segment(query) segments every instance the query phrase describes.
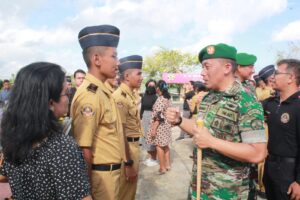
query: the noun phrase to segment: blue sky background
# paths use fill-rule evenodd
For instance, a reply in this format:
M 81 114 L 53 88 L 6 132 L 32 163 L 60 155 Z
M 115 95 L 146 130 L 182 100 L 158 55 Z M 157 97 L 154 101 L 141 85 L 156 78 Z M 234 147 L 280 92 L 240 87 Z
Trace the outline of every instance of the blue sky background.
M 86 70 L 81 54 L 81 50 L 77 40 L 77 34 L 85 26 L 104 24 L 112 24 L 120 28 L 121 32 L 119 47 L 119 58 L 134 54 L 145 56 L 151 55 L 161 47 L 197 54 L 201 48 L 209 44 L 220 43 L 227 43 L 235 46 L 239 52 L 247 52 L 257 55 L 258 59 L 256 66 L 257 71 L 267 65 L 276 63 L 277 52 L 281 51 L 299 59 L 300 51 L 291 52 L 288 48 L 288 44 L 292 42 L 300 47 L 300 1 L 292 0 L 194 0 L 104 0 L 100 1 L 92 0 L 22 0 L 8 1 L 1 1 L 0 10 L 0 50 L 0 79 L 10 78 L 12 73 L 16 74 L 20 68 L 32 62 L 39 61 L 48 61 L 57 63 L 63 66 L 69 75 L 79 68 Z

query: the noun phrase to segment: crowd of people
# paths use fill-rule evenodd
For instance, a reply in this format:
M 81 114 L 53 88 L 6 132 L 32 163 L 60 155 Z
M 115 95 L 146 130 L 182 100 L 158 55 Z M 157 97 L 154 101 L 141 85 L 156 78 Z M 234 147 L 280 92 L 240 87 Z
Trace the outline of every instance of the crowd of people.
M 149 157 L 142 163 L 149 167 L 158 166 L 157 174 L 162 176 L 172 169 L 171 163 L 170 146 L 172 139 L 172 127 L 178 126 L 182 130 L 177 140 L 192 138 L 194 148 L 191 156 L 193 160 L 192 175 L 187 195 L 188 199 L 244 199 L 255 200 L 258 191 L 266 194 L 266 198 L 270 200 L 300 199 L 300 127 L 300 94 L 299 90 L 300 78 L 300 59 L 282 59 L 277 64 L 277 70 L 274 65 L 265 66 L 256 76 L 254 68 L 257 56 L 246 53 L 238 53 L 235 47 L 222 43 L 205 46 L 199 53 L 198 57 L 201 64 L 203 81 L 190 81 L 184 85 L 182 97 L 184 101 L 182 111 L 172 103 L 168 84 L 163 80 L 148 80 L 145 85 L 145 92 L 141 97 L 139 92 L 143 79 L 143 58 L 139 54 L 117 59 L 117 49 L 120 37 L 120 31 L 117 27 L 109 25 L 84 27 L 77 36 L 87 68 L 87 72 L 80 69 L 74 72 L 73 78 L 65 75 L 65 70 L 57 64 L 46 62 L 32 63 L 22 68 L 18 73 L 11 89 L 9 80 L 5 80 L 0 94 L 1 110 L 1 143 L 3 159 L 0 163 L 0 182 L 8 182 L 11 188 L 13 199 L 80 199 L 131 200 L 135 199 L 140 165 L 141 149 L 147 151 Z M 204 126 L 197 125 L 199 121 L 203 121 Z M 75 84 L 73 88 L 72 78 Z

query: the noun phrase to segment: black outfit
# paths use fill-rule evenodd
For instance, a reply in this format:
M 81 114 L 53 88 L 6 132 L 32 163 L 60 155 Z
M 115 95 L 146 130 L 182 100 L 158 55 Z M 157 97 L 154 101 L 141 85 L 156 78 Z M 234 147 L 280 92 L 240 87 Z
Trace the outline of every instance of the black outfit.
M 90 194 L 90 189 L 86 165 L 81 151 L 75 142 L 74 139 L 69 136 L 61 134 L 57 134 L 49 138 L 40 144 L 40 146 L 31 151 L 25 161 L 21 165 L 17 166 L 13 165 L 6 161 L 4 161 L 3 168 L 0 169 L 0 173 L 7 177 L 12 190 L 13 199 L 20 200 L 28 199 L 32 200 L 69 199 L 80 200 Z
M 194 91 L 190 91 L 186 93 L 185 92 L 185 96 L 183 105 L 183 109 L 186 110 L 190 110 L 189 107 L 187 100 L 193 99 L 192 98 L 195 94 L 195 92 Z
M 73 87 L 69 89 L 68 88 L 67 95 L 69 99 L 69 101 L 68 110 L 67 117 L 70 117 L 70 110 L 72 101 L 74 96 L 76 92 L 76 88 Z
M 279 97 L 272 97 L 263 102 L 264 109 L 269 130 L 268 152 L 269 154 L 266 160 L 263 180 L 266 190 L 267 199 L 278 200 L 290 199 L 287 194 L 288 188 L 292 182 L 296 181 L 300 184 L 300 111 L 300 92 L 296 92 L 287 99 L 280 103 Z
M 145 110 L 150 111 L 152 111 L 153 106 L 155 102 L 157 99 L 157 95 L 155 94 L 150 94 L 150 95 L 145 93 L 143 97 L 142 98 L 141 103 L 141 107 L 140 118 L 142 119 L 143 114 Z

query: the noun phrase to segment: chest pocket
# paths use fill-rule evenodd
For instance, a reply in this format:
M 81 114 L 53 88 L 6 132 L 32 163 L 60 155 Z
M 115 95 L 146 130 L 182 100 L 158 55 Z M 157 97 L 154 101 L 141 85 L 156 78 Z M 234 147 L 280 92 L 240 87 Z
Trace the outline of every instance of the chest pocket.
M 232 101 L 227 101 L 223 103 L 225 104 L 218 104 L 222 106 L 216 106 L 215 109 L 215 114 L 213 118 L 211 123 L 211 127 L 214 129 L 215 135 L 217 138 L 224 139 L 231 141 L 239 141 L 238 128 L 238 105 L 236 102 Z
M 104 109 L 103 107 L 104 113 L 102 121 L 103 124 L 112 124 L 116 122 L 116 111 L 115 109 L 110 102 L 106 102 L 102 105 L 104 105 Z

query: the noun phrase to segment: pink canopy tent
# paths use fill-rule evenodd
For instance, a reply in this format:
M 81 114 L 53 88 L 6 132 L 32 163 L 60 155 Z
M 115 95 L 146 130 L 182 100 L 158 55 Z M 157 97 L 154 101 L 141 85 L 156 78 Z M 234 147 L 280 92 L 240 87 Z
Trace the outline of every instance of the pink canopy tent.
M 202 76 L 201 77 L 200 72 L 198 72 L 193 74 L 189 73 L 163 73 L 162 75 L 162 79 L 168 83 L 172 83 L 181 84 L 188 83 L 190 81 L 203 81 Z

